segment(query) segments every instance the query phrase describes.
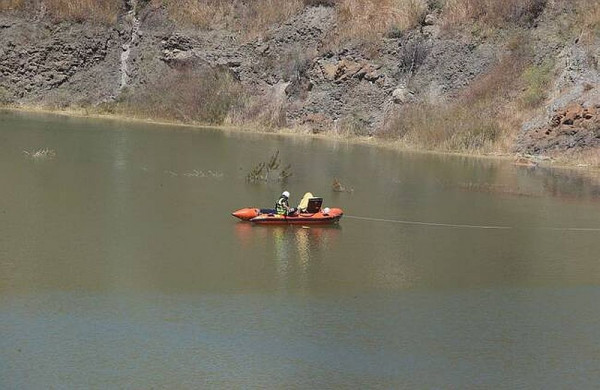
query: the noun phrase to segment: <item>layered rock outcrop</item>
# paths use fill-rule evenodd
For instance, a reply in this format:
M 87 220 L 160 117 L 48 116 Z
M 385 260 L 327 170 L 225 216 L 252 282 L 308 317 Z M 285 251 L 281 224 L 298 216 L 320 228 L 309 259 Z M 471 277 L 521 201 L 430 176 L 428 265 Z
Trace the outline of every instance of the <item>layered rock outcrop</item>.
M 28 104 L 41 102 L 56 103 L 66 106 L 76 101 L 92 103 L 110 99 L 117 91 L 119 74 L 118 61 L 121 48 L 121 38 L 118 31 L 88 24 L 63 24 L 57 25 L 41 22 L 33 24 L 27 20 L 3 16 L 0 23 L 4 26 L 0 31 L 1 38 L 0 51 L 0 77 L 1 99 L 5 102 L 13 102 Z

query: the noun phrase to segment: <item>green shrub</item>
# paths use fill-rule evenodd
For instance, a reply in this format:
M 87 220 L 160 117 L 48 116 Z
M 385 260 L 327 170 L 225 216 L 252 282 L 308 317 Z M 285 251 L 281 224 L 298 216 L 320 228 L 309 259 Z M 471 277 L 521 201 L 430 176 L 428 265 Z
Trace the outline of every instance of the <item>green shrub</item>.
M 520 99 L 522 105 L 527 108 L 531 108 L 536 107 L 546 99 L 548 86 L 552 79 L 552 73 L 553 65 L 551 62 L 547 62 L 541 65 L 534 65 L 527 68 L 523 73 L 522 78 L 525 84 L 525 90 Z

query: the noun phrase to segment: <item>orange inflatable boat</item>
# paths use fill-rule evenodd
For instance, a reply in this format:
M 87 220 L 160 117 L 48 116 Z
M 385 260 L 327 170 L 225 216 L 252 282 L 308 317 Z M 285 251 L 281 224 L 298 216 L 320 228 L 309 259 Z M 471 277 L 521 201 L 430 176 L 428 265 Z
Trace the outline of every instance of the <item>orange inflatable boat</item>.
M 322 202 L 322 198 L 311 198 L 308 203 L 308 207 L 292 215 L 278 215 L 275 210 L 254 208 L 244 208 L 233 212 L 232 215 L 244 221 L 260 224 L 300 224 L 304 225 L 311 224 L 330 224 L 337 223 L 343 215 L 343 210 L 339 208 L 330 208 L 321 209 Z

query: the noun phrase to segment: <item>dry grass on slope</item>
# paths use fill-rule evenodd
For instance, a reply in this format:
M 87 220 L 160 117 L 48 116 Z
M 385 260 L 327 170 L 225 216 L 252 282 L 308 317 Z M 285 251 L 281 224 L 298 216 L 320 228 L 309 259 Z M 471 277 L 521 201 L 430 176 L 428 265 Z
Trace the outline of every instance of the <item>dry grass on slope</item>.
M 547 0 L 447 0 L 443 7 L 442 16 L 445 26 L 457 26 L 477 21 L 496 27 L 502 27 L 509 23 L 529 23 L 539 16 L 547 4 Z
M 434 9 L 441 12 L 441 22 L 447 27 L 467 26 L 476 23 L 493 27 L 503 27 L 509 24 L 529 24 L 539 16 L 546 7 L 562 8 L 566 13 L 575 12 L 575 28 L 580 30 L 584 37 L 600 36 L 600 8 L 595 0 L 140 0 L 141 4 L 151 4 L 154 8 L 165 7 L 173 20 L 206 29 L 226 29 L 237 32 L 250 39 L 260 36 L 271 26 L 289 19 L 308 6 L 326 6 L 335 8 L 338 20 L 335 40 L 339 42 L 354 41 L 364 41 L 371 42 L 389 33 L 400 32 L 416 27 L 423 21 L 426 13 Z M 114 24 L 124 5 L 124 0 L 0 0 L 0 11 L 22 10 L 45 14 L 57 21 L 79 21 L 90 20 L 105 24 Z
M 591 42 L 596 38 L 600 38 L 600 7 L 597 0 L 577 0 L 577 14 L 578 14 L 576 27 L 581 30 L 581 34 L 585 41 Z
M 123 1 L 119 0 L 0 0 L 0 11 L 23 10 L 41 16 L 49 16 L 54 22 L 71 21 L 79 22 L 90 21 L 101 24 L 111 25 L 116 23 L 120 12 L 122 12 Z
M 425 16 L 428 7 L 426 0 L 341 0 L 336 4 L 339 21 L 337 36 L 339 41 L 354 40 L 371 41 L 393 31 L 404 31 L 418 26 Z
M 66 20 L 81 22 L 87 20 L 103 24 L 115 24 L 119 14 L 122 10 L 123 2 L 118 0 L 44 0 L 47 11 L 54 19 L 59 21 Z
M 553 10 L 555 17 L 560 18 L 560 22 L 571 23 L 576 30 L 584 37 L 595 36 L 600 36 L 600 8 L 597 0 L 442 0 L 442 20 L 445 27 L 451 27 L 468 26 L 474 22 L 478 22 L 491 27 L 501 28 L 511 24 L 529 25 L 547 9 Z
M 147 84 L 144 88 L 137 91 L 127 92 L 114 104 L 109 104 L 103 108 L 107 111 L 142 118 L 158 119 L 189 123 L 222 124 L 232 110 L 242 103 L 245 95 L 241 85 L 226 71 L 193 69 L 185 67 L 169 70 L 155 81 Z
M 187 66 L 169 68 L 154 81 L 148 83 L 142 88 L 130 90 L 126 89 L 117 101 L 103 104 L 99 107 L 101 113 L 116 114 L 146 119 L 173 121 L 173 122 L 217 125 L 228 124 L 248 126 L 268 131 L 284 127 L 286 123 L 285 114 L 286 95 L 282 89 L 275 89 L 265 95 L 253 94 L 242 86 L 228 71 L 208 68 L 200 69 Z
M 24 6 L 25 0 L 0 0 L 0 12 L 5 11 L 9 11 L 21 9 Z
M 252 0 L 248 1 L 234 0 L 153 0 L 151 4 L 155 7 L 165 6 L 171 18 L 176 21 L 206 29 L 214 29 L 223 28 L 240 33 L 245 37 L 251 39 L 263 33 L 273 24 L 280 23 L 298 13 L 303 7 L 303 0 Z
M 171 18 L 177 21 L 206 29 L 217 29 L 222 28 L 237 32 L 250 39 L 262 34 L 272 25 L 283 22 L 298 13 L 307 6 L 318 6 L 335 7 L 338 18 L 337 41 L 360 40 L 371 41 L 395 30 L 403 31 L 417 26 L 424 18 L 427 8 L 427 0 L 247 0 L 153 0 L 151 4 L 155 7 L 165 6 Z

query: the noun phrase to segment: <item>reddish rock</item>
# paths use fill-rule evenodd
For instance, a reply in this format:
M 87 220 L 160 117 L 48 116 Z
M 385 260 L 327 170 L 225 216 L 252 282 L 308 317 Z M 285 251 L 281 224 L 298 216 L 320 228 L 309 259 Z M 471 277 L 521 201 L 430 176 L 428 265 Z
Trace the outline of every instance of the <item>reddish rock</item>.
M 562 121 L 563 116 L 561 114 L 557 114 L 552 117 L 550 125 L 553 127 L 556 127 L 560 125 Z M 548 132 L 550 131 L 549 129 Z
M 592 106 L 584 108 L 582 104 L 577 103 L 555 112 L 548 124 L 537 131 L 532 131 L 525 134 L 523 138 L 519 141 L 520 145 L 516 150 L 523 153 L 530 154 L 550 154 L 562 151 L 579 151 L 600 148 L 600 112 L 596 107 Z M 522 161 L 519 165 L 526 162 Z
M 582 118 L 584 111 L 582 105 L 578 104 L 574 105 L 572 105 L 568 107 L 564 114 L 564 118 L 562 120 L 562 124 L 567 125 L 572 125 L 576 122 L 575 121 Z

